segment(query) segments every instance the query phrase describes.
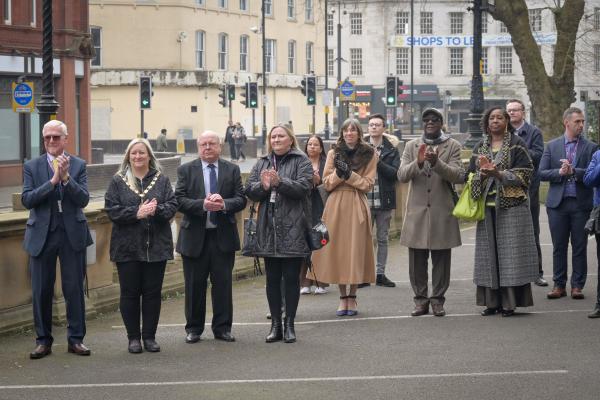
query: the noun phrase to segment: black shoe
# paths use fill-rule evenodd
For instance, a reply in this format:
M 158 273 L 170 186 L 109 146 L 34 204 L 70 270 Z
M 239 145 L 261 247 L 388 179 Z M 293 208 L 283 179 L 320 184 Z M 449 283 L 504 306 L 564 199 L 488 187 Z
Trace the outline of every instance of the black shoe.
M 235 342 L 235 337 L 229 332 L 225 332 L 223 333 L 214 333 L 214 338 L 217 340 L 219 340 L 227 342 Z
M 71 353 L 82 356 L 87 356 L 91 355 L 91 350 L 88 348 L 82 343 L 75 343 L 73 344 L 69 344 L 68 347 L 68 352 Z
M 30 359 L 40 359 L 52 353 L 52 350 L 50 345 L 45 345 L 39 344 L 41 345 L 37 345 L 35 349 L 30 353 Z
M 265 340 L 268 343 L 276 342 L 277 341 L 281 341 L 283 338 L 282 326 L 282 322 L 281 318 L 273 317 L 272 316 L 271 323 L 271 330 L 269 334 L 267 336 Z
M 588 314 L 588 318 L 600 318 L 600 305 L 596 305 L 595 309 L 591 312 L 593 313 Z
M 378 274 L 376 280 L 376 284 L 377 286 L 390 287 L 396 287 L 396 284 L 392 281 L 388 279 L 385 275 L 386 274 Z
M 142 353 L 143 351 L 141 343 L 139 339 L 130 339 L 129 342 L 128 349 L 129 353 L 135 354 Z
M 368 283 L 361 283 L 356 286 L 359 288 L 369 287 L 372 284 Z
M 499 309 L 493 308 L 485 308 L 481 313 L 482 316 L 489 316 L 494 315 L 499 312 Z
M 160 346 L 157 343 L 154 339 L 147 339 L 143 340 L 143 346 L 146 351 L 151 352 L 160 352 L 161 350 Z
M 294 326 L 294 319 L 292 318 L 287 318 L 285 319 L 284 330 L 283 341 L 286 343 L 292 343 L 296 342 L 296 336 Z
M 541 276 L 540 276 L 534 281 L 535 285 L 542 287 L 548 286 L 548 282 Z
M 515 314 L 515 310 L 508 309 L 504 309 L 503 311 L 502 309 L 502 317 L 509 317 L 514 315 Z
M 189 344 L 196 343 L 201 340 L 201 335 L 197 334 L 193 332 L 188 332 L 190 333 L 187 333 L 185 340 L 186 343 L 191 343 Z

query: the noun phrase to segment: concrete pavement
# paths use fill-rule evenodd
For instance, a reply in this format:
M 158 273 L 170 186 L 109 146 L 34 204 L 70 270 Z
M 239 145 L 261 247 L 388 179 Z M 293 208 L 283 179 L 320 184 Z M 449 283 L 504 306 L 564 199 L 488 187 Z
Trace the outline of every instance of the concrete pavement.
M 334 317 L 338 301 L 335 286 L 325 295 L 306 295 L 301 297 L 296 326 L 298 342 L 294 344 L 265 344 L 264 339 L 269 327 L 263 277 L 242 281 L 234 285 L 234 344 L 214 341 L 208 325 L 201 342 L 192 345 L 184 343 L 183 297 L 174 297 L 164 301 L 157 337 L 162 353 L 127 354 L 127 342 L 120 314 L 110 313 L 88 322 L 88 332 L 85 342 L 93 351 L 92 357 L 78 357 L 66 352 L 65 328 L 55 327 L 55 345 L 51 356 L 35 361 L 27 358 L 34 345 L 34 333 L 30 332 L 0 338 L 0 399 L 276 399 L 520 399 L 598 399 L 600 361 L 598 351 L 600 320 L 587 319 L 586 315 L 594 306 L 597 275 L 594 239 L 589 242 L 589 279 L 585 289 L 586 299 L 578 301 L 567 298 L 551 301 L 544 297 L 549 288 L 533 287 L 535 307 L 517 310 L 519 314 L 510 318 L 480 316 L 481 307 L 475 306 L 475 288 L 471 281 L 475 230 L 467 225 L 462 230 L 463 246 L 453 251 L 452 281 L 447 296 L 447 317 L 411 317 L 412 291 L 408 282 L 407 251 L 396 243 L 391 244 L 388 275 L 399 284 L 396 288 L 369 287 L 358 291 L 358 317 Z M 542 209 L 542 238 L 546 279 L 551 279 L 551 248 L 545 213 Z

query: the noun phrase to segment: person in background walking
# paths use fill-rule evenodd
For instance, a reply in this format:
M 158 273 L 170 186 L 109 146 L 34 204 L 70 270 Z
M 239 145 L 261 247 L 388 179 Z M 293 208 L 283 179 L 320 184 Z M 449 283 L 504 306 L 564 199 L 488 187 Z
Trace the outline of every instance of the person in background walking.
M 233 138 L 233 135 L 235 130 L 235 126 L 231 120 L 229 120 L 228 123 L 225 134 L 225 138 L 224 142 L 229 144 L 230 159 L 232 162 L 236 160 L 236 155 L 235 142 Z
M 117 264 L 120 287 L 120 310 L 126 329 L 129 342 L 128 349 L 129 353 L 142 353 L 142 346 L 149 352 L 159 352 L 160 348 L 155 339 L 160 314 L 162 285 L 167 261 L 173 259 L 173 243 L 170 223 L 177 210 L 177 203 L 168 176 L 161 173 L 161 167 L 146 139 L 138 138 L 132 140 L 127 147 L 121 166 L 112 179 L 105 195 L 105 209 L 109 219 L 113 222 L 110 246 L 110 259 Z M 142 318 L 142 328 L 140 333 L 140 310 Z
M 246 158 L 242 150 L 242 149 L 247 139 L 243 126 L 238 121 L 235 125 L 235 128 L 233 132 L 233 138 L 235 145 L 235 151 L 236 156 L 235 158 L 238 162 L 241 156 L 245 162 Z
M 164 152 L 168 151 L 167 134 L 167 130 L 164 128 L 162 128 L 159 135 L 156 140 L 157 153 L 158 152 Z

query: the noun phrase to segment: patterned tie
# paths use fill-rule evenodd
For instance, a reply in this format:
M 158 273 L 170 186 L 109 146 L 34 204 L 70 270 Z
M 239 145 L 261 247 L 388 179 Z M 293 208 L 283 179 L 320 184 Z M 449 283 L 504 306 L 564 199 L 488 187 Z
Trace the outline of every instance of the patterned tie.
M 212 194 L 217 193 L 217 183 L 216 166 L 213 164 L 209 164 L 208 166 L 210 170 L 209 177 L 210 193 Z M 215 212 L 209 212 L 209 219 L 212 224 L 216 226 L 217 224 L 217 213 Z

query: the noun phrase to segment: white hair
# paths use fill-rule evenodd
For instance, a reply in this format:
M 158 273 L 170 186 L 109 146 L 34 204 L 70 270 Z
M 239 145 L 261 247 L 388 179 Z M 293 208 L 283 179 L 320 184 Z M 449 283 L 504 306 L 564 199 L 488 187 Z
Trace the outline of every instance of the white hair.
M 48 122 L 43 126 L 42 133 L 43 134 L 45 133 L 47 129 L 54 128 L 58 128 L 64 136 L 68 136 L 67 126 L 62 121 L 56 120 L 51 120 Z

